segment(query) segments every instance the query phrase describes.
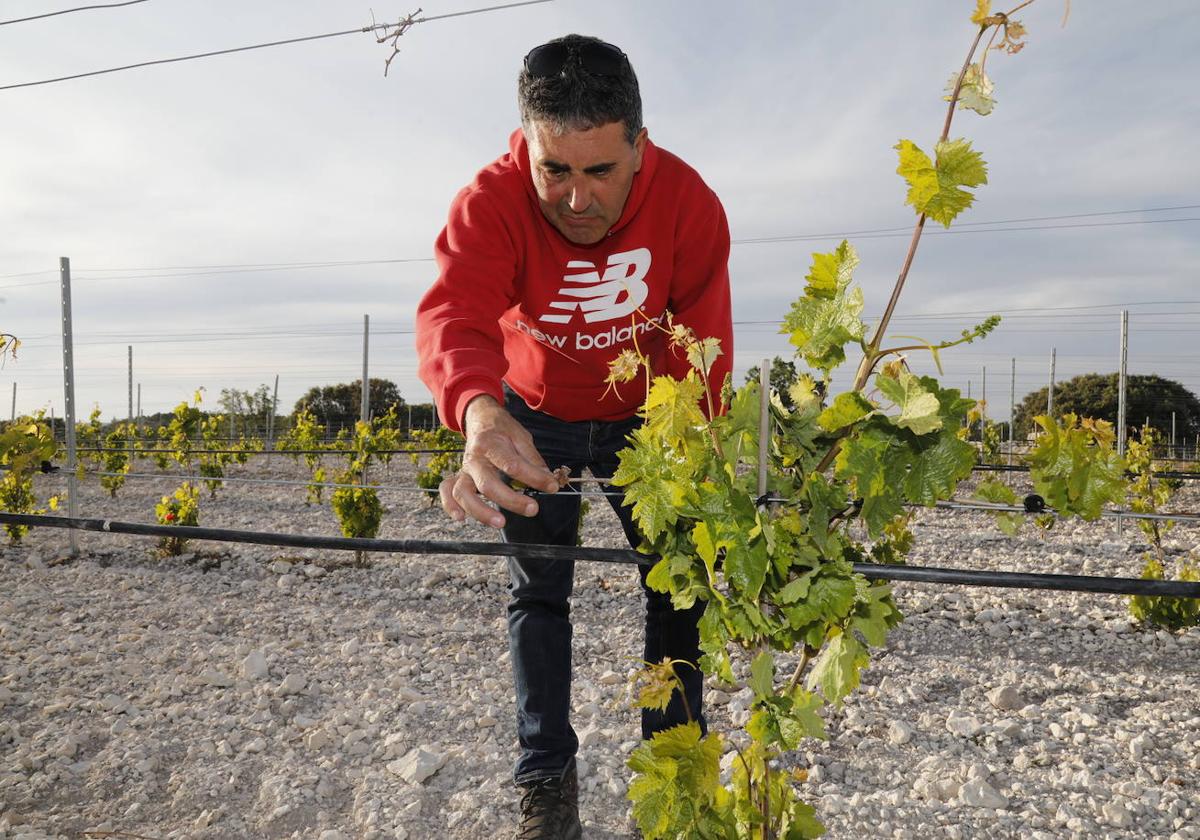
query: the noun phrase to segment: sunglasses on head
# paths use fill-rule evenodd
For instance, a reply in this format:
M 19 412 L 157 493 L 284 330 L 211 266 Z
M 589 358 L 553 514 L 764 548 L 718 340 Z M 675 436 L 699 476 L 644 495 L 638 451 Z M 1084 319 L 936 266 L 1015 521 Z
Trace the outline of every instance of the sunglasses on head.
M 552 42 L 534 48 L 524 57 L 524 68 L 532 76 L 542 78 L 554 77 L 561 74 L 568 62 L 574 58 L 582 69 L 591 75 L 602 76 L 615 76 L 623 74 L 628 62 L 626 54 L 616 46 L 603 42 L 588 41 L 577 45 L 568 45 L 561 42 Z

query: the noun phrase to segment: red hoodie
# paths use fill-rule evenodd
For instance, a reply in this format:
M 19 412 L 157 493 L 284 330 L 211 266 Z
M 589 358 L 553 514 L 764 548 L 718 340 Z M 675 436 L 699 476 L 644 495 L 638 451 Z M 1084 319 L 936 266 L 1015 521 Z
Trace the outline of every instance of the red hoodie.
M 690 368 L 684 356 L 668 347 L 666 337 L 641 315 L 663 322 L 666 309 L 701 338 L 718 337 L 723 352 L 712 369 L 713 401 L 732 365 L 732 330 L 728 270 L 729 234 L 721 203 L 694 170 L 677 157 L 647 142 L 641 170 L 636 174 L 620 218 L 601 242 L 582 246 L 569 241 L 542 215 L 531 177 L 527 146 L 520 129 L 510 137 L 510 152 L 479 172 L 473 182 L 458 194 L 434 249 L 441 274 L 419 304 L 415 324 L 420 377 L 435 395 L 441 420 L 458 431 L 468 401 L 479 394 L 490 394 L 503 404 L 502 379 L 532 408 L 566 421 L 624 419 L 634 414 L 645 398 L 643 377 L 607 392 L 608 363 L 623 349 L 632 348 L 635 330 L 639 349 L 651 359 L 653 371 L 682 377 Z

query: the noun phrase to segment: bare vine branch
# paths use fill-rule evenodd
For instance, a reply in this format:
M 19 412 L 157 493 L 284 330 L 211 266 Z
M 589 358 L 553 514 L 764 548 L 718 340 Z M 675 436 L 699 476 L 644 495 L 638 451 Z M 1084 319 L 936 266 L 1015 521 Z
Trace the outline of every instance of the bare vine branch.
M 417 22 L 416 18 L 423 11 L 419 7 L 415 12 L 411 13 L 394 24 L 384 24 L 382 27 L 384 34 L 377 38 L 377 43 L 383 44 L 390 41 L 393 50 L 385 63 L 385 77 L 386 77 L 392 61 L 400 52 L 399 39 Z

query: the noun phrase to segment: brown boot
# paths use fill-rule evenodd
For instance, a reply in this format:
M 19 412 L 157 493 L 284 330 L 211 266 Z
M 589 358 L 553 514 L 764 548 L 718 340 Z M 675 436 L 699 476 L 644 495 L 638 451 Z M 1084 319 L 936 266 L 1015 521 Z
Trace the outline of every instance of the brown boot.
M 573 758 L 560 776 L 537 780 L 521 785 L 521 818 L 514 840 L 582 840 L 582 829 L 578 814 L 578 784 L 575 763 Z

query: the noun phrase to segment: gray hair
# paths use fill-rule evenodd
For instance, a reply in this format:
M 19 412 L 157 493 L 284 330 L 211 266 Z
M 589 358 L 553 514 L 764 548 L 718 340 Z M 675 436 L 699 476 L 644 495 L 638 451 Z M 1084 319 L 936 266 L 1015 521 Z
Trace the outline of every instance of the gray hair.
M 629 61 L 624 61 L 619 75 L 595 75 L 583 68 L 577 50 L 585 43 L 605 43 L 594 37 L 571 34 L 547 43 L 565 45 L 569 52 L 561 72 L 555 76 L 546 77 L 533 75 L 523 68 L 518 79 L 518 100 L 522 125 L 527 129 L 532 121 L 544 122 L 557 132 L 590 130 L 613 122 L 623 122 L 626 141 L 632 145 L 642 127 L 642 106 L 637 78 Z

